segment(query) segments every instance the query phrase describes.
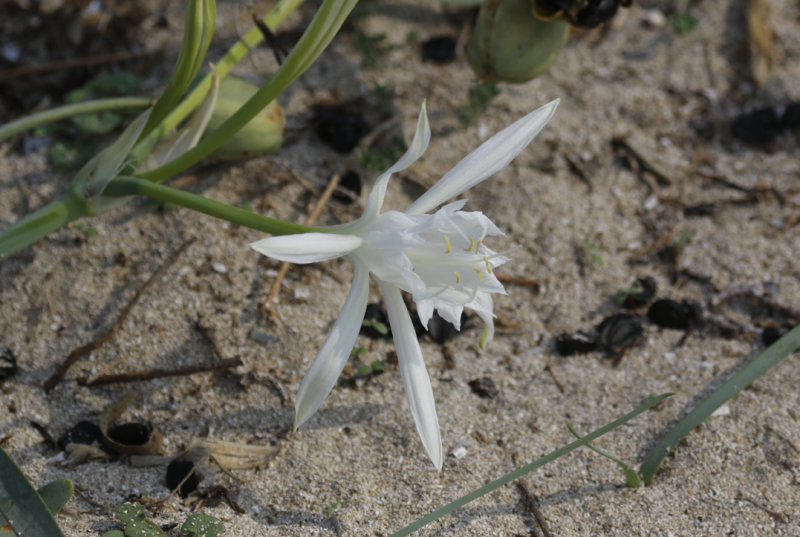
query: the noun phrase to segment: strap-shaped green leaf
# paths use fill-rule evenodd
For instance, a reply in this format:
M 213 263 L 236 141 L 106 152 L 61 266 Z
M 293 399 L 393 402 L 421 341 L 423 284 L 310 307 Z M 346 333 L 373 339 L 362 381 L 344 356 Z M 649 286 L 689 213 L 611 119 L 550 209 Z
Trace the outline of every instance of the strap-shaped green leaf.
M 35 490 L 19 468 L 4 450 L 0 447 L 0 537 L 8 536 L 25 537 L 64 537 L 63 533 L 56 522 L 42 497 Z M 52 491 L 47 491 L 50 498 Z

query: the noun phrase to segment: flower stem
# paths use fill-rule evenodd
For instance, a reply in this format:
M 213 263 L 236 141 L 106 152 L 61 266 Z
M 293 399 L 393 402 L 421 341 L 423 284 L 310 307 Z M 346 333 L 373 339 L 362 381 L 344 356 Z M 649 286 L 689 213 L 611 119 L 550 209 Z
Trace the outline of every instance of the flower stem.
M 5 258 L 70 222 L 87 214 L 87 208 L 85 202 L 71 190 L 65 194 L 14 224 L 0 234 L 0 259 Z
M 133 195 L 144 195 L 164 202 L 182 206 L 205 214 L 256 230 L 276 235 L 282 235 L 315 232 L 330 232 L 327 228 L 307 226 L 288 222 L 261 215 L 195 194 L 137 177 L 129 176 L 119 176 L 112 181 L 103 193 L 104 196 L 115 197 L 121 197 Z
M 151 99 L 144 97 L 121 97 L 115 98 L 92 100 L 63 106 L 29 115 L 0 127 L 0 141 L 19 133 L 41 125 L 54 122 L 62 119 L 84 114 L 116 109 L 133 108 L 145 108 L 151 105 Z
M 656 396 L 652 395 L 645 400 L 642 405 L 631 412 L 579 439 L 505 475 L 500 478 L 481 487 L 445 506 L 436 510 L 393 534 L 389 537 L 404 537 L 430 523 L 480 497 L 493 491 L 554 460 L 563 456 L 620 426 L 673 394 L 668 393 Z

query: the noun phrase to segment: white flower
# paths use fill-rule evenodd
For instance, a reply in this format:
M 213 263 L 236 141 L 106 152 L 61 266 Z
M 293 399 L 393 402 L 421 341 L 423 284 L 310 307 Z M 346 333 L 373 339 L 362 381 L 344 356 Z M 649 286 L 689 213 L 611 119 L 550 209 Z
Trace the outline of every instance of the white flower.
M 484 245 L 484 238 L 503 234 L 483 213 L 460 211 L 467 200 L 453 202 L 430 214 L 431 210 L 479 183 L 503 168 L 525 148 L 551 118 L 558 104 L 556 100 L 527 115 L 491 138 L 466 157 L 404 211 L 381 212 L 390 174 L 406 169 L 424 153 L 431 138 L 424 103 L 412 143 L 401 159 L 377 179 L 367 201 L 364 214 L 355 222 L 331 228 L 332 233 L 310 233 L 271 237 L 252 243 L 251 247 L 262 254 L 284 261 L 306 264 L 347 255 L 354 265 L 354 282 L 340 314 L 299 388 L 296 406 L 295 429 L 316 412 L 335 384 L 352 350 L 364 317 L 368 298 L 370 273 L 377 282 L 385 301 L 404 385 L 416 426 L 426 450 L 438 470 L 442 464 L 442 446 L 431 385 L 411 320 L 400 291 L 409 292 L 416 303 L 420 320 L 426 328 L 434 310 L 458 328 L 464 306 L 473 310 L 487 323 L 480 344 L 484 347 L 494 335 L 492 293 L 506 293 L 494 273 L 494 268 L 509 260 Z

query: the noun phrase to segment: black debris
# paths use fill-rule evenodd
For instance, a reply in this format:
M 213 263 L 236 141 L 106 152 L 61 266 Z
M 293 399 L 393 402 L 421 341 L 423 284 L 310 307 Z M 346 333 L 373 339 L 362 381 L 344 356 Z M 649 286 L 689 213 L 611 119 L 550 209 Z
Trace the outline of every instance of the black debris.
M 773 107 L 768 107 L 755 110 L 741 115 L 735 118 L 732 125 L 733 135 L 745 143 L 753 145 L 769 145 L 775 140 L 782 129 L 781 121 Z
M 446 63 L 451 62 L 455 59 L 456 41 L 452 36 L 435 36 L 422 43 L 421 52 L 422 60 L 438 63 Z
M 362 183 L 359 175 L 355 171 L 351 170 L 345 173 L 340 180 L 338 187 L 332 194 L 332 198 L 343 204 L 349 205 L 359 198 L 362 190 Z
M 573 335 L 567 333 L 563 333 L 556 337 L 555 344 L 557 352 L 563 356 L 570 356 L 576 354 L 584 354 L 597 350 L 596 333 L 579 332 Z
M 71 444 L 77 444 L 90 445 L 102 443 L 102 433 L 98 425 L 88 421 L 82 420 L 64 433 L 57 441 L 58 447 L 62 450 L 66 450 L 67 446 Z
M 786 106 L 780 120 L 781 122 L 781 126 L 785 129 L 795 130 L 800 129 L 800 101 L 793 101 Z
M 761 337 L 763 345 L 766 347 L 770 346 L 788 332 L 788 329 L 783 328 L 773 325 L 765 327 L 762 331 Z
M 6 347 L 0 347 L 0 381 L 7 379 L 14 375 L 18 372 L 18 364 L 16 356 L 10 348 Z
M 371 130 L 360 113 L 350 110 L 346 105 L 316 105 L 312 108 L 314 113 L 313 120 L 315 131 L 320 140 L 339 153 L 346 154 L 353 150 L 361 139 Z
M 196 470 L 187 479 L 187 475 L 196 467 L 193 462 L 185 460 L 174 460 L 167 466 L 166 477 L 166 484 L 170 491 L 174 490 L 180 486 L 179 493 L 182 497 L 186 497 L 197 488 L 200 482 L 201 478 Z M 181 483 L 185 478 L 185 482 Z
M 679 302 L 671 299 L 659 299 L 652 304 L 649 309 L 647 315 L 649 320 L 653 323 L 661 327 L 683 330 L 688 330 L 697 325 L 700 319 L 700 308 L 698 304 L 692 302 L 684 301 Z
M 499 391 L 494 382 L 490 377 L 481 377 L 470 381 L 468 383 L 473 393 L 482 398 L 493 399 L 499 395 Z
M 643 327 L 636 317 L 626 313 L 616 313 L 604 319 L 596 326 L 597 338 L 597 345 L 609 355 L 619 356 L 626 350 L 640 340 L 643 333 Z

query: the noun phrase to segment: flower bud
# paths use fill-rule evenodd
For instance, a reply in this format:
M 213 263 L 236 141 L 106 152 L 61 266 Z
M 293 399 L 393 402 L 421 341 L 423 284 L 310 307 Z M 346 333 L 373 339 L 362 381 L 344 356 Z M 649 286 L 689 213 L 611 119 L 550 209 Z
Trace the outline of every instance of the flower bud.
M 211 154 L 214 157 L 225 160 L 244 160 L 276 151 L 281 146 L 285 119 L 282 108 L 277 100 L 273 101 L 252 118 L 247 124 Z M 258 90 L 257 86 L 246 80 L 237 77 L 229 76 L 221 81 L 218 97 L 209 123 L 206 132 L 212 132 L 231 116 Z
M 549 20 L 541 20 L 533 15 L 532 0 L 496 0 L 491 2 L 484 3 L 480 10 L 467 47 L 467 57 L 471 66 L 481 80 L 487 82 L 503 81 L 520 83 L 528 81 L 542 74 L 552 64 L 565 44 L 569 30 L 569 24 L 560 17 Z

